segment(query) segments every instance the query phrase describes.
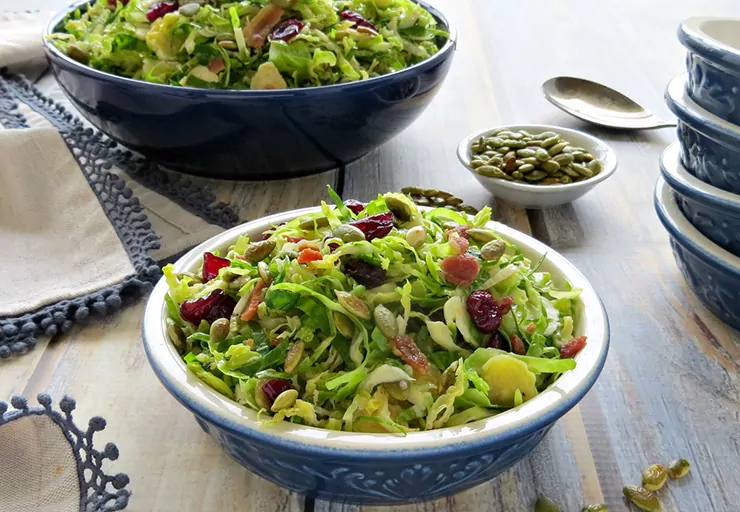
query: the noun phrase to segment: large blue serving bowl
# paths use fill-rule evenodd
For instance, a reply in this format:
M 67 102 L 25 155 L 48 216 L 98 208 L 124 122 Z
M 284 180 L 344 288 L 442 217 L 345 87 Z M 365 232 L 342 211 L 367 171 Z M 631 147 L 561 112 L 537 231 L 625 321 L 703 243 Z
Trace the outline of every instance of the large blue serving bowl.
M 668 232 L 671 246 L 676 261 L 689 286 L 705 306 L 719 318 L 736 329 L 740 329 L 740 258 L 731 254 L 715 244 L 704 236 L 685 218 L 678 205 L 674 192 L 661 176 L 659 177 L 655 190 L 655 207 L 660 220 Z
M 691 98 L 703 108 L 725 120 L 740 125 L 740 19 L 734 19 L 707 17 L 695 17 L 685 20 L 678 28 L 678 39 L 688 50 L 686 62 L 688 73 L 687 91 Z
M 735 255 L 740 257 L 740 195 L 733 194 L 719 189 L 703 182 L 688 173 L 681 163 L 678 144 L 673 144 L 666 149 L 662 155 L 660 164 L 662 176 L 675 192 L 675 198 L 680 209 L 686 218 L 703 234 L 719 246 Z
M 686 90 L 687 74 L 676 76 L 669 84 L 666 90 L 665 97 L 668 107 L 678 118 L 678 135 L 681 146 L 681 157 L 684 167 L 693 175 L 705 182 L 726 191 L 740 195 L 740 127 L 719 118 L 696 104 L 688 95 Z
M 576 356 L 577 368 L 566 373 L 538 396 L 516 408 L 490 418 L 462 426 L 400 435 L 338 432 L 285 422 L 269 427 L 259 423 L 256 412 L 223 396 L 202 382 L 188 370 L 165 333 L 167 283 L 162 280 L 156 285 L 147 305 L 143 326 L 143 340 L 151 366 L 166 389 L 186 408 L 194 414 L 199 425 L 219 443 L 223 450 L 244 467 L 269 480 L 294 491 L 327 500 L 368 504 L 388 505 L 431 500 L 459 492 L 491 479 L 527 456 L 542 439 L 556 421 L 579 402 L 595 382 L 604 364 L 609 344 L 608 319 L 597 294 L 580 272 L 562 256 L 532 238 L 506 226 L 491 222 L 491 227 L 515 244 L 534 262 L 547 254 L 541 270 L 550 272 L 556 282 L 566 282 L 583 290 L 577 305 L 578 317 L 574 333 L 588 336 L 588 345 Z M 196 247 L 175 264 L 177 271 L 197 270 L 204 251 L 225 250 L 240 235 L 256 236 L 270 226 L 320 209 L 312 208 L 275 215 L 234 228 Z
M 235 179 L 282 179 L 328 170 L 353 161 L 389 140 L 411 124 L 427 107 L 439 89 L 450 67 L 456 44 L 455 30 L 441 12 L 422 1 L 418 1 L 451 33 L 438 53 L 424 61 L 397 72 L 356 82 L 308 88 L 279 90 L 213 90 L 155 84 L 117 76 L 91 68 L 69 58 L 44 38 L 44 49 L 59 86 L 72 103 L 89 122 L 114 140 L 170 168 L 200 176 Z M 56 15 L 45 28 L 44 36 L 59 30 L 65 14 L 88 4 L 90 0 L 80 0 Z

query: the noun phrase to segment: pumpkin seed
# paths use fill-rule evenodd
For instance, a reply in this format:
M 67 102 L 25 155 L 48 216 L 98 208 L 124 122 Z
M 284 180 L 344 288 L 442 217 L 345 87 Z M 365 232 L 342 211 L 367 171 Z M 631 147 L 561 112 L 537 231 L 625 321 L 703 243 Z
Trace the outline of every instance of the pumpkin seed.
M 574 160 L 572 154 L 562 153 L 553 157 L 552 161 L 556 162 L 557 163 L 561 166 L 563 166 L 571 164 Z
M 546 131 L 541 133 L 537 135 L 534 135 L 533 138 L 537 140 L 545 140 L 556 136 L 561 137 L 559 135 L 554 132 L 550 131 Z
M 662 512 L 662 506 L 656 494 L 638 486 L 631 485 L 623 488 L 623 492 L 625 497 L 641 510 L 648 512 Z
M 643 488 L 649 491 L 656 491 L 662 488 L 665 483 L 668 476 L 666 468 L 660 464 L 652 464 L 643 470 L 642 475 L 642 482 Z
M 481 175 L 488 177 L 505 178 L 507 177 L 506 173 L 500 169 L 496 167 L 486 165 L 486 166 L 477 167 L 476 172 Z
M 259 261 L 257 266 L 259 275 L 262 278 L 266 285 L 270 285 L 272 282 L 272 275 L 269 269 L 268 264 L 263 261 Z
M 534 508 L 534 512 L 560 512 L 560 509 L 552 500 L 545 496 L 540 496 L 536 502 Z
M 521 140 L 504 140 L 505 143 L 508 147 L 516 149 L 520 149 L 524 148 L 528 145 L 525 141 Z
M 255 391 L 255 401 L 260 409 L 270 409 L 271 405 L 265 394 L 263 390 L 263 385 L 267 379 L 260 379 L 257 384 Z
M 336 237 L 340 238 L 343 242 L 348 243 L 362 241 L 366 238 L 363 232 L 358 228 L 354 226 L 347 224 L 342 224 L 337 226 L 332 230 L 332 234 Z
M 548 151 L 544 149 L 540 148 L 535 151 L 535 157 L 541 162 L 548 161 L 551 157 Z
M 409 186 L 411 187 L 405 187 L 402 189 L 402 193 L 406 195 L 423 195 L 423 189 L 419 187 L 413 186 Z
M 559 178 L 561 183 L 564 184 L 569 184 L 573 182 L 572 178 L 569 176 L 563 176 Z
M 496 261 L 506 252 L 507 246 L 505 241 L 497 239 L 489 242 L 484 245 L 480 250 L 481 258 L 487 261 Z
M 250 243 L 244 253 L 245 258 L 251 262 L 257 262 L 266 258 L 276 247 L 276 242 L 269 240 L 264 240 Z
M 535 167 L 534 165 L 530 164 L 523 164 L 525 165 L 521 165 L 518 169 L 521 173 L 529 173 L 530 171 L 534 171 Z
M 541 180 L 546 177 L 547 177 L 547 173 L 543 171 L 535 170 L 525 175 L 525 180 L 530 181 L 537 181 Z
M 439 192 L 438 190 L 434 189 L 426 189 L 422 192 L 425 197 L 430 198 L 437 196 L 437 195 Z
M 303 355 L 305 346 L 303 341 L 298 341 L 291 346 L 286 355 L 284 366 L 285 373 L 292 373 L 297 367 L 300 362 Z
M 339 303 L 346 311 L 353 315 L 363 319 L 368 320 L 371 318 L 370 311 L 366 303 L 362 299 L 344 291 L 334 290 Z
M 420 247 L 424 242 L 426 238 L 426 229 L 422 226 L 416 226 L 411 228 L 406 232 L 405 239 L 410 246 L 414 248 Z
M 168 336 L 179 352 L 183 351 L 185 347 L 185 337 L 183 332 L 181 328 L 171 319 L 167 317 L 166 323 Z
M 298 225 L 299 229 L 304 230 L 311 231 L 329 226 L 329 220 L 325 217 L 321 216 L 319 217 L 315 217 L 303 219 Z
M 546 161 L 541 163 L 540 165 L 541 169 L 545 171 L 545 172 L 552 173 L 559 171 L 560 167 L 560 166 L 557 162 L 550 160 L 551 161 Z
M 517 180 L 522 180 L 524 175 L 518 170 L 511 173 L 511 177 Z
M 568 146 L 568 142 L 560 142 L 550 147 L 547 151 L 550 156 L 554 156 L 558 154 L 563 151 L 564 148 Z
M 552 136 L 547 138 L 542 141 L 541 146 L 541 147 L 546 149 L 560 142 L 560 140 L 561 140 L 559 135 L 554 135 Z
M 602 161 L 594 159 L 589 162 L 588 161 L 587 168 L 592 171 L 594 175 L 597 174 L 602 171 L 603 167 Z
M 294 389 L 288 389 L 276 397 L 274 402 L 270 408 L 271 412 L 277 412 L 283 409 L 292 407 L 295 403 L 299 395 L 298 391 Z
M 581 175 L 585 177 L 589 178 L 593 176 L 593 172 L 591 170 L 584 166 L 577 163 L 574 163 L 569 166 L 572 168 Z
M 540 183 L 544 185 L 549 185 L 558 184 L 561 182 L 558 178 L 550 176 L 551 177 L 544 178 Z
M 399 333 L 398 330 L 398 324 L 395 315 L 387 308 L 381 304 L 378 304 L 373 311 L 373 317 L 378 328 L 385 337 L 389 339 L 396 337 Z
M 479 212 L 478 209 L 471 205 L 466 205 L 464 204 L 459 207 L 462 212 L 467 214 L 470 215 L 475 215 Z
M 459 365 L 459 361 L 455 360 L 447 367 L 440 377 L 438 383 L 437 390 L 439 395 L 441 395 L 452 385 L 455 380 L 457 370 Z
M 571 167 L 572 164 L 569 165 L 561 166 L 561 171 L 562 171 L 569 176 L 575 178 L 579 177 L 580 175 L 578 172 Z
M 342 313 L 334 311 L 332 315 L 336 327 L 340 334 L 346 338 L 351 338 L 354 334 L 354 325 L 348 317 Z
M 439 197 L 432 197 L 434 198 L 430 198 L 430 201 L 433 206 L 442 207 L 446 205 L 446 201 L 443 199 Z
M 534 157 L 527 157 L 525 158 L 521 158 L 523 159 L 519 160 L 525 164 L 537 165 L 539 161 Z
M 209 333 L 211 342 L 216 343 L 223 341 L 227 337 L 229 333 L 230 323 L 228 319 L 224 318 L 219 318 L 211 324 Z
M 489 242 L 497 238 L 494 232 L 490 230 L 481 228 L 469 228 L 466 232 L 470 238 L 478 242 L 485 243 Z
M 463 203 L 463 199 L 456 197 L 452 197 L 446 200 L 448 206 L 458 206 Z
M 69 44 L 67 47 L 67 55 L 74 60 L 79 62 L 83 64 L 87 64 L 89 60 L 89 53 L 85 50 L 74 44 Z
M 592 504 L 582 508 L 581 512 L 608 512 L 608 506 L 605 504 Z
M 668 466 L 667 472 L 668 476 L 672 479 L 678 479 L 682 478 L 688 474 L 690 470 L 690 463 L 688 459 L 683 458 L 671 461 Z
M 535 157 L 536 151 L 531 149 L 526 148 L 524 149 L 520 149 L 516 151 L 516 155 L 518 156 L 527 158 L 528 157 Z
M 504 144 L 503 140 L 499 137 L 493 137 L 486 139 L 485 144 L 488 148 L 494 149 L 498 148 L 504 145 Z

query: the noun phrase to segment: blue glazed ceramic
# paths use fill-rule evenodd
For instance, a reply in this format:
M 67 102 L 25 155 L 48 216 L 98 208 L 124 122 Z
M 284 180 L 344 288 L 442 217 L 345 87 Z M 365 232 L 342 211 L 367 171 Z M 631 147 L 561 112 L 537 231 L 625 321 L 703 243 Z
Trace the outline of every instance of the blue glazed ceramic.
M 679 146 L 673 143 L 663 154 L 661 158 L 661 170 L 663 177 L 675 192 L 675 198 L 680 209 L 687 219 L 703 234 L 719 246 L 735 255 L 740 257 L 740 196 L 720 190 L 699 180 L 686 171 L 680 161 Z
M 691 98 L 703 108 L 721 118 L 740 125 L 740 19 L 713 18 L 707 17 L 697 17 L 684 20 L 678 30 L 678 39 L 688 49 L 687 60 L 687 69 L 689 73 L 687 84 L 687 90 Z
M 357 159 L 390 139 L 411 124 L 427 107 L 439 89 L 450 67 L 455 48 L 455 30 L 438 10 L 420 1 L 450 33 L 450 37 L 432 58 L 398 72 L 357 82 L 309 88 L 280 90 L 209 90 L 148 83 L 117 76 L 90 68 L 67 57 L 49 42 L 44 40 L 45 51 L 60 88 L 86 119 L 112 139 L 166 166 L 183 172 L 210 177 L 238 179 L 268 179 L 289 178 L 335 168 Z M 58 14 L 46 25 L 45 36 L 59 29 L 65 14 L 87 4 L 90 0 L 81 0 Z
M 586 279 L 563 257 L 532 238 L 503 225 L 491 223 L 491 227 L 516 245 L 534 262 L 547 253 L 542 269 L 560 281 L 566 280 L 583 289 L 578 307 L 580 313 L 576 333 L 588 336 L 588 344 L 576 357 L 577 365 L 541 394 L 517 408 L 487 419 L 461 426 L 400 435 L 339 432 L 284 422 L 274 426 L 265 426 L 258 421 L 256 412 L 232 401 L 206 385 L 188 370 L 166 335 L 166 284 L 162 279 L 156 286 L 147 304 L 143 328 L 144 345 L 153 370 L 167 390 L 185 407 L 192 412 L 201 428 L 215 439 L 224 451 L 244 467 L 269 480 L 294 491 L 327 500 L 365 504 L 390 505 L 430 500 L 454 494 L 493 478 L 527 456 L 542 439 L 556 421 L 579 402 L 595 382 L 604 364 L 609 344 L 608 320 L 600 300 Z M 175 264 L 177 271 L 196 269 L 204 251 L 227 248 L 239 235 L 257 235 L 270 226 L 320 209 L 312 208 L 270 216 L 232 229 L 196 247 Z
M 655 191 L 655 206 L 659 218 L 669 234 L 671 246 L 678 266 L 692 290 L 708 309 L 723 321 L 735 328 L 740 330 L 740 258 L 729 253 L 713 243 L 699 232 L 682 214 L 676 201 L 674 193 L 662 177 L 658 181 Z
M 673 78 L 666 89 L 665 98 L 668 106 L 678 119 L 678 135 L 681 145 L 681 157 L 684 167 L 693 175 L 705 182 L 726 191 L 740 194 L 740 127 L 723 120 L 700 107 L 688 97 L 686 90 L 687 74 Z

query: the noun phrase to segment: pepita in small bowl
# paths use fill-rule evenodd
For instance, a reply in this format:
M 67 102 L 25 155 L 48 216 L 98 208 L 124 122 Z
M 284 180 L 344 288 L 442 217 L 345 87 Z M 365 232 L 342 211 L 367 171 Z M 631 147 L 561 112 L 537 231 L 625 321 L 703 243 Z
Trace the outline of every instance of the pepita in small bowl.
M 466 137 L 459 145 L 457 153 L 460 161 L 484 187 L 497 197 L 512 203 L 535 209 L 557 206 L 574 201 L 612 175 L 617 167 L 616 155 L 609 145 L 597 138 L 580 131 L 561 127 L 542 125 L 510 125 L 482 131 Z

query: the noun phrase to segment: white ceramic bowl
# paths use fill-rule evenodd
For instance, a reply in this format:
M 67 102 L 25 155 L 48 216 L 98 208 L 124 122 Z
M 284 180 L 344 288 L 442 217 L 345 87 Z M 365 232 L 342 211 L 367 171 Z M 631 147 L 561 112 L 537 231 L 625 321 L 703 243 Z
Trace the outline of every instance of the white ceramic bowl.
M 215 438 L 224 450 L 241 464 L 267 479 L 294 490 L 327 499 L 376 504 L 393 504 L 432 499 L 458 492 L 495 476 L 526 456 L 539 442 L 555 421 L 576 405 L 595 382 L 604 364 L 609 344 L 608 318 L 599 297 L 584 276 L 562 256 L 533 238 L 504 225 L 491 223 L 501 236 L 515 244 L 533 261 L 548 253 L 541 270 L 550 272 L 556 282 L 567 282 L 583 290 L 577 305 L 578 319 L 574 333 L 588 336 L 588 345 L 576 356 L 577 368 L 563 374 L 553 385 L 522 405 L 493 417 L 461 426 L 399 435 L 340 432 L 284 422 L 269 428 L 258 421 L 256 412 L 226 397 L 207 385 L 188 370 L 166 333 L 166 282 L 162 278 L 155 287 L 147 304 L 143 324 L 143 341 L 150 363 L 160 381 L 179 402 L 193 413 L 201 427 Z M 235 227 L 199 245 L 175 263 L 176 272 L 196 271 L 205 251 L 225 250 L 241 235 L 258 236 L 272 225 L 320 210 L 315 207 L 273 215 Z
M 497 198 L 532 209 L 538 209 L 557 206 L 569 203 L 579 198 L 612 175 L 617 167 L 617 156 L 609 145 L 597 138 L 580 131 L 562 127 L 543 125 L 508 125 L 489 129 L 470 135 L 461 141 L 457 150 L 458 158 L 465 168 L 487 189 Z M 471 145 L 482 136 L 486 136 L 495 130 L 503 128 L 512 131 L 525 130 L 533 134 L 550 131 L 561 134 L 565 140 L 577 147 L 583 147 L 603 163 L 603 170 L 594 177 L 577 183 L 553 185 L 538 185 L 515 182 L 480 175 L 470 168 L 472 156 Z

